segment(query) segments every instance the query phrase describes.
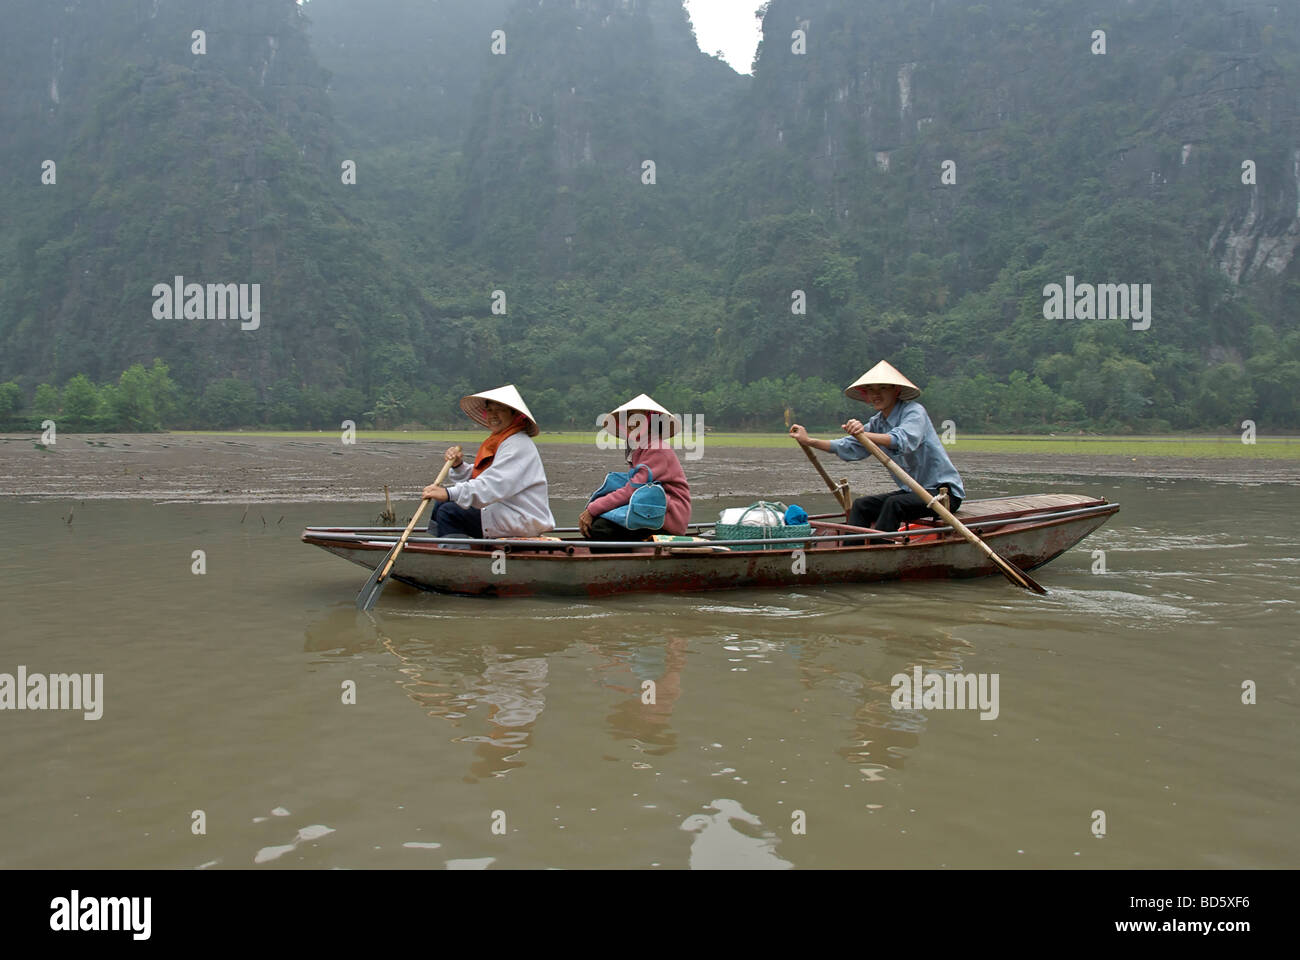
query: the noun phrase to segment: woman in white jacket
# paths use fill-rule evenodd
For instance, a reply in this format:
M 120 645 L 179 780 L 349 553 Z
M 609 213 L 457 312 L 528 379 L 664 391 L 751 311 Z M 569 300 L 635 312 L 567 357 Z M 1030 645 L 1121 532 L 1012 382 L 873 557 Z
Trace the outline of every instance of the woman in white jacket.
M 428 530 L 439 537 L 497 538 L 504 537 L 532 537 L 554 528 L 555 520 L 549 508 L 547 479 L 533 438 L 541 431 L 515 387 L 509 385 L 463 398 L 459 403 L 467 415 L 493 432 L 479 447 L 472 465 L 464 460 L 460 446 L 450 447 L 443 456 L 451 463 L 449 486 L 428 485 L 422 495 L 435 503 Z

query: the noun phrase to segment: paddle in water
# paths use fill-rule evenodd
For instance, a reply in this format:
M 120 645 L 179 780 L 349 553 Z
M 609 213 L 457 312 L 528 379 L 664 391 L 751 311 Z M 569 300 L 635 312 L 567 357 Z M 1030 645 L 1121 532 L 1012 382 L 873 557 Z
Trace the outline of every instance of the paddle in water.
M 998 555 L 979 537 L 958 520 L 949 510 L 938 501 L 937 497 L 926 490 L 878 447 L 863 429 L 852 436 L 867 449 L 901 482 L 923 501 L 927 507 L 985 554 L 1009 581 L 1027 590 L 1041 594 L 1047 594 L 1047 590 L 1012 563 Z
M 383 561 L 376 566 L 372 574 L 357 596 L 356 605 L 359 610 L 368 611 L 374 607 L 388 582 L 391 569 L 412 531 L 417 524 L 429 501 L 426 497 L 421 502 L 402 535 Z M 452 462 L 446 461 L 433 484 L 441 486 L 450 468 Z

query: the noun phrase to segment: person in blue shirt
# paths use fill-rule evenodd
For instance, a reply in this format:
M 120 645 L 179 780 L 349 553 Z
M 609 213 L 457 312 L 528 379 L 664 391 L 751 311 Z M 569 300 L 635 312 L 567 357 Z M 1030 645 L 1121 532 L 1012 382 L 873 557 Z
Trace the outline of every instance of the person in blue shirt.
M 921 391 L 888 362 L 882 361 L 844 391 L 847 396 L 867 402 L 877 411 L 865 425 L 867 436 L 924 488 L 937 496 L 940 486 L 948 489 L 950 510 L 956 513 L 965 496 L 962 480 L 946 453 L 924 407 L 916 400 Z M 851 525 L 895 532 L 903 523 L 932 515 L 924 501 L 899 482 L 899 490 L 884 494 L 865 496 L 854 500 L 847 520 Z M 800 424 L 791 425 L 790 434 L 803 446 L 837 454 L 842 460 L 859 460 L 870 456 L 870 452 L 852 436 L 865 427 L 859 420 L 851 419 L 841 426 L 848 435 L 832 441 L 811 438 Z

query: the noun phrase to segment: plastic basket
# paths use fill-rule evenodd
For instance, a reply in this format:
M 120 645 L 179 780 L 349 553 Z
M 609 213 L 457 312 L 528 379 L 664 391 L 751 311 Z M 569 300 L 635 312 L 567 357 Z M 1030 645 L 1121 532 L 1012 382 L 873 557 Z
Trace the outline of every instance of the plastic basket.
M 741 540 L 757 540 L 792 537 L 812 536 L 812 524 L 755 526 L 744 525 L 743 523 L 731 524 L 718 523 L 715 527 L 715 539 L 724 541 Z M 770 544 L 737 545 L 730 548 L 737 551 L 754 550 L 780 550 L 796 548 L 804 545 L 796 543 Z M 750 505 L 745 512 L 766 506 L 783 516 L 786 508 L 784 504 L 760 501 Z

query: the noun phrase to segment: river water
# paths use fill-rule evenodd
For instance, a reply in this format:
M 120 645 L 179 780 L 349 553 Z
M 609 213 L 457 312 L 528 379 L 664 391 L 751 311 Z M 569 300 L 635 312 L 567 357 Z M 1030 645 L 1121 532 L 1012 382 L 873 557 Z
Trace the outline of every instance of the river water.
M 997 579 L 602 599 L 485 600 L 423 594 L 394 583 L 369 617 L 352 607 L 366 571 L 297 541 L 303 525 L 371 523 L 375 510 L 362 504 L 213 504 L 85 501 L 67 523 L 69 501 L 0 498 L 10 548 L 0 560 L 0 599 L 6 618 L 0 673 L 103 673 L 102 718 L 71 711 L 0 710 L 0 867 L 318 868 L 1053 867 L 1293 867 L 1300 866 L 1297 655 L 1300 537 L 1295 485 L 1017 476 L 967 479 L 986 493 L 1093 493 L 1123 504 L 1109 525 L 1035 575 L 1052 593 L 1038 598 Z M 997 675 L 997 716 L 982 720 L 978 710 L 894 709 L 891 678 L 914 670 Z M 562 523 L 580 508 L 576 501 L 556 504 Z M 643 681 L 655 682 L 655 704 L 642 703 Z M 809 497 L 806 507 L 828 510 L 829 497 Z

